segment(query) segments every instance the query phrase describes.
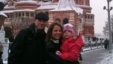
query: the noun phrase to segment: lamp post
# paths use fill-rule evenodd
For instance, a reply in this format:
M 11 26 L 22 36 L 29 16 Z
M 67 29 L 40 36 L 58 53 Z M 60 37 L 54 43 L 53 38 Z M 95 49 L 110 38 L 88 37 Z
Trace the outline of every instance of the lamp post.
M 110 12 L 112 9 L 112 7 L 110 7 L 110 2 L 113 0 L 107 0 L 107 7 L 108 5 L 107 10 L 105 6 L 104 7 L 104 11 L 106 9 L 108 13 L 108 18 L 109 30 L 109 53 L 112 53 L 112 36 L 111 27 L 110 16 Z

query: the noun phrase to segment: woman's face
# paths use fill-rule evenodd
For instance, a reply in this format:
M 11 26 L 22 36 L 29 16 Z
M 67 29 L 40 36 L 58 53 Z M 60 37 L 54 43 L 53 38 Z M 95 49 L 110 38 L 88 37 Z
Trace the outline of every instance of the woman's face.
M 59 40 L 60 39 L 62 34 L 62 30 L 61 30 L 60 26 L 56 25 L 53 27 L 52 33 L 52 37 L 57 40 Z

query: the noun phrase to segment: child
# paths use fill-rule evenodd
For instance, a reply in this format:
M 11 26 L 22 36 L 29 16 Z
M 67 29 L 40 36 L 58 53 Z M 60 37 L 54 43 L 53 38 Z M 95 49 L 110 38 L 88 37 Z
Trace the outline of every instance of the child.
M 63 39 L 61 47 L 61 50 L 56 52 L 56 53 L 62 60 L 66 61 L 70 64 L 70 63 L 73 64 L 79 64 L 78 60 L 81 50 L 81 49 L 84 44 L 80 35 L 78 37 L 77 35 L 73 28 L 68 25 L 66 25 L 63 30 Z

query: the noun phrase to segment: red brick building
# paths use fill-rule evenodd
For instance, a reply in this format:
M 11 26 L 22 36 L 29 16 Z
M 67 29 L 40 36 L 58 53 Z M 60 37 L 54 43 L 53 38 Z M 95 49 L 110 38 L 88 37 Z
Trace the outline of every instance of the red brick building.
M 91 9 L 92 9 L 90 6 L 90 0 L 9 0 L 8 4 L 3 11 L 3 12 L 9 16 L 7 17 L 9 18 L 5 19 L 5 26 L 9 26 L 10 27 L 17 32 L 21 29 L 27 27 L 30 23 L 34 22 L 34 18 L 35 14 L 40 12 L 44 12 L 48 13 L 50 19 L 49 20 L 49 24 L 51 24 L 51 23 L 56 21 L 57 22 L 61 22 L 59 23 L 63 24 L 68 21 L 69 22 L 70 22 L 75 25 L 76 29 L 78 29 L 78 31 L 83 31 L 83 35 L 86 37 L 87 37 L 91 36 L 90 37 L 94 36 L 94 14 L 91 13 Z

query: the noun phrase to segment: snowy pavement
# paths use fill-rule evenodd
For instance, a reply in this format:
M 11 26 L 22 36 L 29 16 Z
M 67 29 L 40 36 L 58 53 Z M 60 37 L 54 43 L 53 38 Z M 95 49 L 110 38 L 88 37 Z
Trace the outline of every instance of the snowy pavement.
M 112 53 L 104 53 L 106 54 L 102 53 L 104 54 L 103 60 L 102 60 L 99 62 L 95 64 L 113 64 L 113 50 L 112 48 Z M 87 51 L 90 52 L 88 51 L 92 51 L 99 48 L 102 48 L 104 46 L 99 46 L 97 47 L 91 47 L 83 48 L 83 53 Z
M 95 64 L 113 64 L 113 52 L 112 54 L 108 53 L 104 55 L 103 60 Z M 87 52 L 92 51 L 97 49 L 97 51 L 100 47 L 100 50 L 102 48 L 103 50 L 103 47 L 102 46 L 98 46 L 98 47 L 91 47 L 83 48 L 83 53 L 82 51 L 83 54 Z M 3 64 L 7 64 L 7 61 L 2 61 L 5 63 Z
M 91 50 L 96 50 L 94 49 L 102 48 L 102 46 L 97 46 L 99 47 L 96 46 L 94 47 L 89 47 L 83 48 L 83 52 Z
M 103 60 L 96 64 L 113 64 L 113 51 L 112 49 L 112 53 L 110 53 L 106 54 Z

